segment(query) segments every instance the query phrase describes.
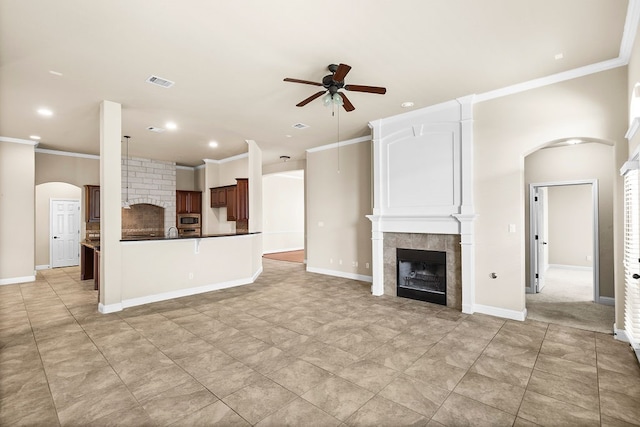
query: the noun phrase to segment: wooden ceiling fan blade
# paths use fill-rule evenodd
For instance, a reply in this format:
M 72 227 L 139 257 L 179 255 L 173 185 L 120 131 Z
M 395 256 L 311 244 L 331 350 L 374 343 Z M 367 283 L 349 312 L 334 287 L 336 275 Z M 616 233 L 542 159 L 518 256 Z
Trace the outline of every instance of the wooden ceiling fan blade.
M 342 82 L 348 73 L 351 69 L 351 66 L 350 66 L 346 64 L 339 64 L 339 65 L 336 71 L 333 76 L 333 80 L 336 82 Z
M 314 100 L 324 94 L 326 91 L 322 90 L 324 91 L 320 91 L 314 94 L 297 104 L 296 105 L 297 107 L 301 107 L 304 106 L 310 102 Z
M 356 108 L 353 105 L 344 93 L 339 93 L 343 100 L 343 108 L 348 112 L 352 111 Z
M 322 84 L 318 82 L 316 82 L 305 80 L 289 78 L 286 78 L 282 81 L 290 82 L 306 84 L 318 86 L 322 86 Z
M 345 85 L 344 88 L 346 90 L 360 92 L 372 93 L 377 94 L 385 94 L 386 92 L 386 88 L 382 87 L 367 86 L 361 85 Z

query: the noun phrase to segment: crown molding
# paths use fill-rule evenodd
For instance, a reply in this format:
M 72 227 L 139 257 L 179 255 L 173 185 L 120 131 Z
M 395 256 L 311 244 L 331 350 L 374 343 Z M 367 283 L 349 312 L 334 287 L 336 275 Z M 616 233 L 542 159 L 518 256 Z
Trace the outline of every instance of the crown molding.
M 19 138 L 2 137 L 0 135 L 0 142 L 14 143 L 28 145 L 35 146 L 39 143 L 31 140 L 17 139 Z
M 37 153 L 55 155 L 64 156 L 69 157 L 84 158 L 95 160 L 99 160 L 101 156 L 88 154 L 72 152 L 68 152 L 56 150 L 36 148 L 35 151 Z
M 316 152 L 342 147 L 363 142 L 371 141 L 371 136 L 366 136 L 348 140 L 339 142 L 312 148 L 306 150 L 307 153 L 311 153 Z

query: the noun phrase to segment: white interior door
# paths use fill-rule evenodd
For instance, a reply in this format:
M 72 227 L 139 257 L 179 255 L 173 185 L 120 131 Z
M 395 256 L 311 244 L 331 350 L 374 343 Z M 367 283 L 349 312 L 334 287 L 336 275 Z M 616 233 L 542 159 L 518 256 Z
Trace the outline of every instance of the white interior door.
M 50 248 L 51 268 L 79 265 L 80 205 L 80 200 L 63 200 L 51 199 L 50 206 Z
M 543 288 L 545 283 L 545 273 L 548 268 L 549 259 L 548 242 L 548 194 L 547 187 L 535 187 L 534 204 L 534 239 L 535 255 L 534 266 L 535 288 L 536 293 L 540 292 Z

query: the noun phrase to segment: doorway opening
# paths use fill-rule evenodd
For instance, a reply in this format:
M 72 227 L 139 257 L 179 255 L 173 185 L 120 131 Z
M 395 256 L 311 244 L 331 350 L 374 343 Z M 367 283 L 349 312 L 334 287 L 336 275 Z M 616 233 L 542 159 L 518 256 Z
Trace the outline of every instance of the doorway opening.
M 267 258 L 286 261 L 299 262 L 305 262 L 306 258 L 305 249 L 305 177 L 304 170 L 292 170 L 264 175 L 262 185 L 263 199 L 263 224 L 262 228 L 263 242 L 263 255 Z
M 608 299 L 600 296 L 599 258 L 598 195 L 598 180 L 580 180 L 545 183 L 530 184 L 530 204 L 529 251 L 530 275 L 527 289 L 526 302 L 528 318 L 603 332 L 610 332 L 612 308 L 602 303 L 610 303 Z
M 547 274 L 550 269 L 559 270 L 580 271 L 587 280 L 592 296 L 591 301 L 600 302 L 599 279 L 598 180 L 581 180 L 546 183 L 530 184 L 530 216 L 529 238 L 530 246 L 530 275 L 527 293 L 534 294 L 543 292 L 547 284 Z M 581 282 L 585 282 L 584 277 Z

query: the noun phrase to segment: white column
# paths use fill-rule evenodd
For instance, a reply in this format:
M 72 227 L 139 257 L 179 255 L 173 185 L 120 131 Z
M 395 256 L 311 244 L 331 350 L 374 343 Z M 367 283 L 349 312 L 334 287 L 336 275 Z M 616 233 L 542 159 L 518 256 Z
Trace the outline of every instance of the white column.
M 380 223 L 378 217 L 370 215 L 366 216 L 371 220 L 372 224 L 372 282 L 371 291 L 373 296 L 380 296 L 384 294 L 384 249 L 383 232 L 379 230 Z
M 121 104 L 104 100 L 100 106 L 100 213 L 101 217 L 100 226 L 101 233 L 100 246 L 101 255 L 100 270 L 100 285 L 99 312 L 106 313 L 122 310 L 122 281 L 121 236 L 121 125 Z

